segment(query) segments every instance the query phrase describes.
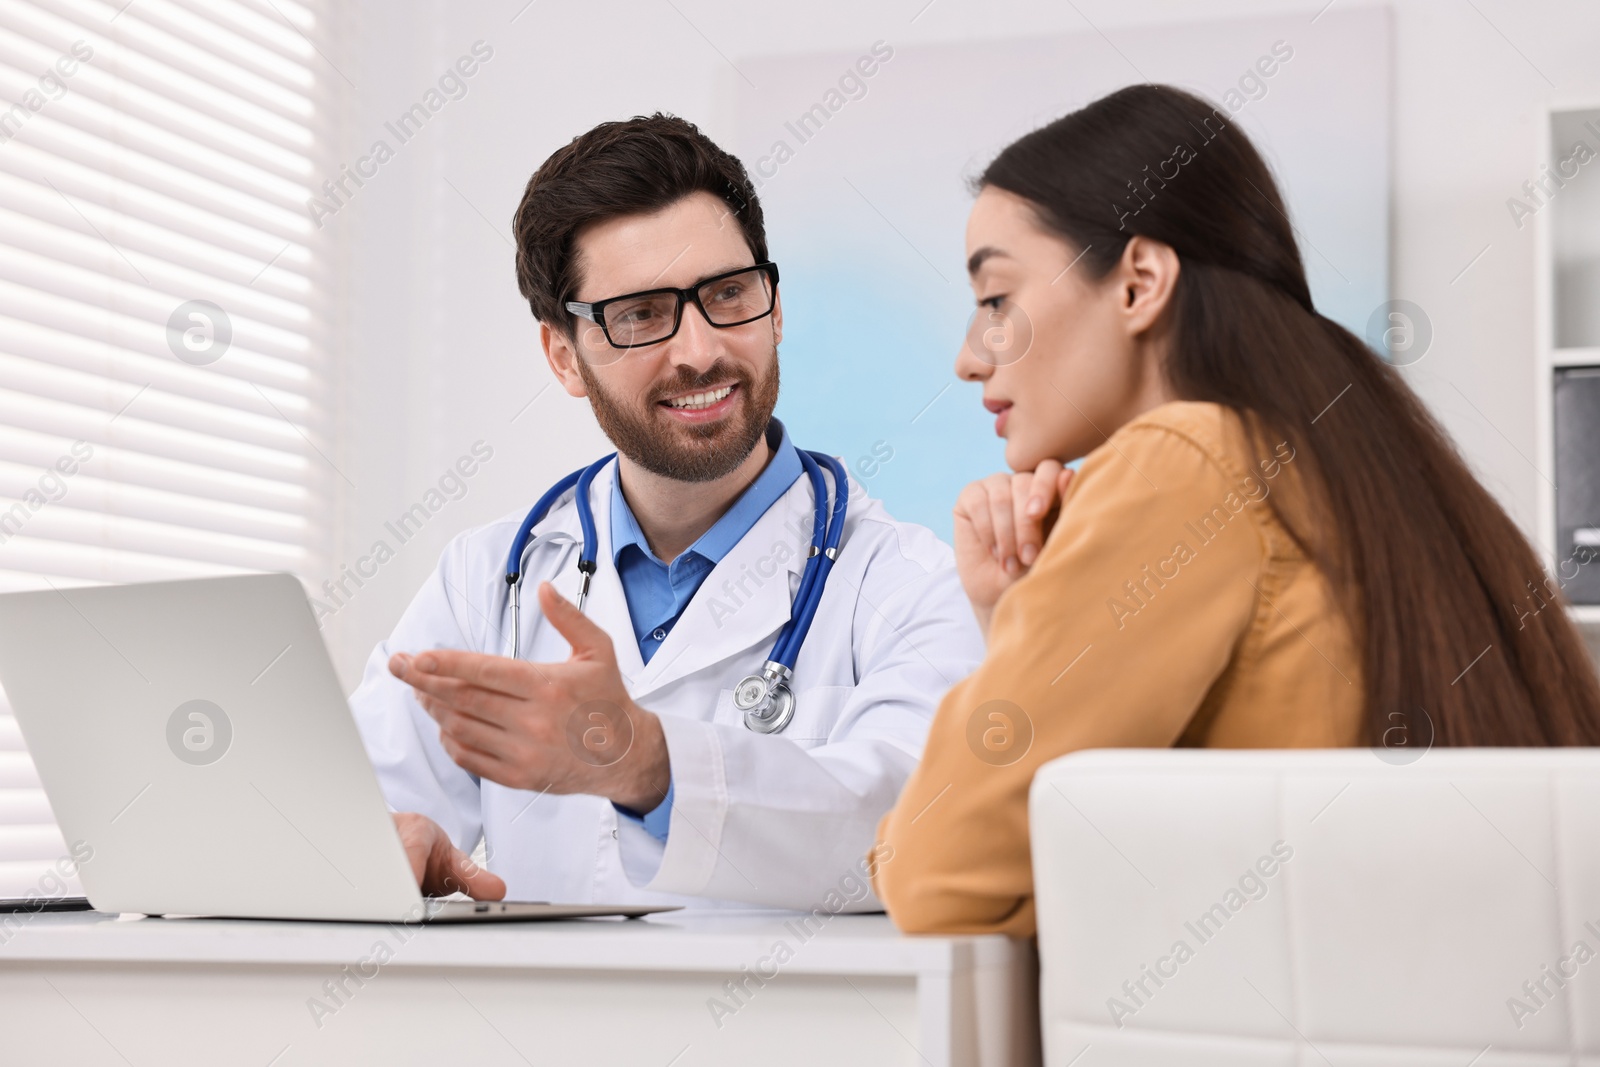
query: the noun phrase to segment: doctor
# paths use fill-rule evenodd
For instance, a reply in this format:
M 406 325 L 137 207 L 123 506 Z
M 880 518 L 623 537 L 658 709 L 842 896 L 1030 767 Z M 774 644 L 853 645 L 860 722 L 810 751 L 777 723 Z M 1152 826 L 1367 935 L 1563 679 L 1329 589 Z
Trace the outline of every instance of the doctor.
M 843 889 L 853 911 L 878 908 L 863 876 L 875 829 L 917 761 L 939 696 L 980 662 L 984 645 L 945 544 L 924 528 L 895 521 L 857 485 L 801 454 L 774 413 L 783 314 L 757 196 L 742 165 L 685 121 L 660 114 L 600 125 L 553 154 L 531 178 L 516 216 L 518 286 L 532 307 L 549 367 L 570 396 L 587 398 L 618 456 L 592 470 L 581 510 L 576 487 L 564 490 L 532 525 L 519 568 L 510 557 L 526 520 L 523 511 L 455 537 L 389 639 L 375 650 L 351 703 L 423 892 L 566 902 L 818 907 Z M 802 640 L 791 659 L 793 708 L 755 701 L 783 672 L 746 689 L 777 654 L 792 617 Z M 837 514 L 847 498 L 808 629 L 802 589 L 818 527 Z M 489 871 L 469 860 L 482 833 Z M 507 572 L 520 570 L 516 619 Z

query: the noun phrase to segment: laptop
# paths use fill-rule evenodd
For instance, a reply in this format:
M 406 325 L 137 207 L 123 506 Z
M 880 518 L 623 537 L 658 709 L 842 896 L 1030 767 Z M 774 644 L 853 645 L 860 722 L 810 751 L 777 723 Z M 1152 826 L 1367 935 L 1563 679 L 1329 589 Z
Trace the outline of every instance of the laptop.
M 636 916 L 677 909 L 673 906 L 423 899 L 303 588 L 288 574 L 253 575 L 0 594 L 0 678 L 66 843 L 76 857 L 84 893 L 97 911 L 154 915 L 363 922 L 466 922 Z

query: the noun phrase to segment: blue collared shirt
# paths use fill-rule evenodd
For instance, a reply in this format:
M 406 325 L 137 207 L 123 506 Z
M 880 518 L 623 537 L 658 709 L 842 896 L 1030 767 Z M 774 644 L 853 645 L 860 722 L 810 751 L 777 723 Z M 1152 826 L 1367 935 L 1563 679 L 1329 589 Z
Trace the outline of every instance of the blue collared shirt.
M 767 429 L 767 442 L 774 452 L 765 468 L 716 523 L 668 565 L 652 552 L 621 490 L 620 479 L 614 479 L 610 511 L 610 535 L 614 562 L 622 585 L 642 659 L 648 664 L 710 571 L 747 534 L 756 522 L 803 474 L 802 463 L 782 423 L 774 418 Z M 644 828 L 660 841 L 667 840 L 673 792 L 671 782 L 662 803 L 642 817 Z M 617 810 L 627 817 L 640 818 L 636 813 L 617 805 Z

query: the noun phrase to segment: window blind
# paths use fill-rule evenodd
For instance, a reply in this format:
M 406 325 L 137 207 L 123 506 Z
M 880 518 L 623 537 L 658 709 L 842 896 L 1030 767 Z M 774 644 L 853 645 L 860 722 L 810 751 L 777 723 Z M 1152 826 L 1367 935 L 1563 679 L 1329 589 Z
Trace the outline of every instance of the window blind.
M 270 570 L 317 574 L 326 558 L 332 482 L 324 340 L 327 254 L 305 208 L 329 139 L 329 94 L 339 76 L 327 62 L 323 0 L 0 0 L 0 591 Z M 0 701 L 0 895 L 25 895 L 66 852 L 8 705 Z

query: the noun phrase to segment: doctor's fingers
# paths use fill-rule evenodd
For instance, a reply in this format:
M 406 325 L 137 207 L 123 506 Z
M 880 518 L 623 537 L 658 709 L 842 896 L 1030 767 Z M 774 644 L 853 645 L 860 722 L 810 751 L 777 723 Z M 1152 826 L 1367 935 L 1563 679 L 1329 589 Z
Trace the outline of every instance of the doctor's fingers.
M 447 713 L 436 718 L 440 726 L 440 744 L 452 760 L 469 772 L 498 783 L 516 787 L 509 779 L 522 762 L 510 734 L 467 716 Z
M 502 900 L 506 892 L 506 885 L 503 879 L 473 861 L 469 855 L 452 845 L 445 864 L 431 872 L 438 876 L 438 889 L 444 894 L 463 892 L 475 900 Z
M 472 861 L 471 857 L 455 847 L 441 827 L 426 816 L 414 813 L 394 813 L 394 821 L 414 876 L 420 888 L 428 895 L 442 895 L 462 889 L 476 899 L 501 899 L 506 891 L 503 880 Z
M 486 690 L 524 698 L 534 696 L 548 680 L 546 672 L 538 665 L 518 659 L 450 649 L 434 649 L 411 655 L 399 653 L 391 660 L 403 660 L 402 669 L 393 673 L 415 687 L 429 679 L 472 685 Z M 432 692 L 436 687 L 426 685 Z
M 528 735 L 497 731 L 470 717 L 452 714 L 441 722 L 440 745 L 459 767 L 479 777 L 512 789 L 549 791 L 561 794 L 584 791 L 594 774 L 594 768 L 578 764 L 571 752 L 560 740 L 542 740 Z
M 418 702 L 435 721 L 440 721 L 442 715 L 467 715 L 498 729 L 505 729 L 507 724 L 514 720 L 526 721 L 529 717 L 530 701 L 497 693 L 454 680 L 425 675 L 409 679 Z

